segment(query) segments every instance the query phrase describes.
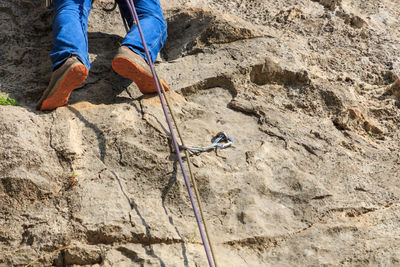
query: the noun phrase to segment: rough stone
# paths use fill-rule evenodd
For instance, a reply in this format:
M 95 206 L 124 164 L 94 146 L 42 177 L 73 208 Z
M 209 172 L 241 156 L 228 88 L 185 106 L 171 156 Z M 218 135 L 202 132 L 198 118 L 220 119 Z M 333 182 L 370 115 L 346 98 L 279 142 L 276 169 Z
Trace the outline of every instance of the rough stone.
M 188 146 L 207 146 L 216 134 L 223 131 L 234 139 L 233 147 L 192 156 L 193 167 L 219 266 L 303 266 L 307 265 L 396 266 L 400 265 L 400 186 L 399 74 L 400 70 L 400 7 L 396 1 L 302 0 L 229 0 L 161 0 L 169 26 L 169 39 L 155 66 L 173 90 L 167 93 Z M 102 8 L 113 4 L 107 0 L 96 0 L 89 21 L 89 51 L 92 67 L 87 81 L 73 92 L 68 106 L 49 112 L 35 111 L 35 104 L 50 78 L 51 21 L 52 11 L 44 8 L 40 1 L 26 0 L 0 1 L 0 46 L 3 53 L 0 59 L 0 91 L 16 99 L 22 106 L 0 106 L 0 266 L 24 266 L 36 260 L 35 266 L 205 266 L 207 262 L 183 178 L 171 145 L 169 133 L 157 95 L 142 96 L 136 86 L 112 71 L 111 62 L 125 33 L 118 11 L 106 13 Z

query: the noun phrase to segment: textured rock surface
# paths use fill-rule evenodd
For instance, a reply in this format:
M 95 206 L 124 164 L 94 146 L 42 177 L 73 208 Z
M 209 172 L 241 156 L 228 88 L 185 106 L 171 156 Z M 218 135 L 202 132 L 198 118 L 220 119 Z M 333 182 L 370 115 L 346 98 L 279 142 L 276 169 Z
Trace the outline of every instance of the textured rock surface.
M 169 93 L 188 145 L 207 145 L 216 133 L 225 131 L 236 140 L 232 148 L 193 157 L 194 169 L 220 266 L 244 266 L 365 265 L 400 266 L 400 150 L 400 99 L 398 75 L 400 71 L 400 8 L 397 1 L 271 0 L 176 0 L 162 2 L 169 25 L 169 40 L 156 66 L 175 91 Z M 166 127 L 157 96 L 143 97 L 134 85 L 112 72 L 110 63 L 125 32 L 117 12 L 108 14 L 101 10 L 109 1 L 97 0 L 89 21 L 89 49 L 92 66 L 89 78 L 82 87 L 73 92 L 69 105 L 47 113 L 35 111 L 34 106 L 50 77 L 51 13 L 34 0 L 0 1 L 0 45 L 3 52 L 0 61 L 0 90 L 21 102 L 21 107 L 0 106 L 0 266 L 23 266 L 41 257 L 33 266 L 206 266 L 206 260 L 184 183 L 174 155 L 170 151 Z

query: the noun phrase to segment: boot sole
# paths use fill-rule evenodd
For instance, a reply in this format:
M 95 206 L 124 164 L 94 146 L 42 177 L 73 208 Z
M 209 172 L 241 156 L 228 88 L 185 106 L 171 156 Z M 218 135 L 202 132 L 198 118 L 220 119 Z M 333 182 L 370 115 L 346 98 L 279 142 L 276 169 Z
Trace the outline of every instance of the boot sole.
M 121 76 L 129 79 L 136 83 L 140 91 L 144 94 L 148 94 L 157 92 L 152 73 L 145 70 L 138 65 L 138 64 L 126 57 L 121 56 L 113 59 L 112 65 L 113 70 Z M 169 91 L 169 88 L 164 80 L 160 79 L 165 91 Z
M 72 65 L 70 69 L 66 71 L 66 72 L 59 80 L 48 94 L 51 97 L 46 97 L 40 105 L 40 110 L 44 111 L 45 110 L 52 110 L 58 107 L 67 105 L 69 97 L 72 91 L 81 85 L 85 80 L 87 78 L 88 72 L 87 68 L 83 65 L 79 63 L 76 65 Z M 44 92 L 44 96 L 45 96 L 47 92 Z

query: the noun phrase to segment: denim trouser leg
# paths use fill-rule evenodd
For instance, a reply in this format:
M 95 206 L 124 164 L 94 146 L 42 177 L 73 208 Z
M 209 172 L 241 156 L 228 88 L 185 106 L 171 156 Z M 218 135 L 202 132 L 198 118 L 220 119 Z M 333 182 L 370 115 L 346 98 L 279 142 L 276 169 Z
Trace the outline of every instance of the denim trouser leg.
M 167 37 L 167 23 L 163 15 L 159 0 L 134 0 L 134 2 L 147 45 L 153 62 L 156 60 L 158 54 L 162 48 Z M 121 8 L 123 16 L 127 19 L 128 23 L 131 27 L 131 29 L 123 41 L 121 45 L 126 46 L 147 60 L 141 38 L 139 33 L 138 26 L 132 25 L 133 19 L 129 14 L 129 10 L 124 0 L 117 0 Z
M 87 23 L 91 7 L 91 0 L 53 0 L 53 2 L 55 13 L 53 21 L 53 48 L 50 54 L 53 72 L 56 69 L 73 54 L 78 56 L 78 57 L 87 68 L 90 69 L 90 63 L 88 55 Z

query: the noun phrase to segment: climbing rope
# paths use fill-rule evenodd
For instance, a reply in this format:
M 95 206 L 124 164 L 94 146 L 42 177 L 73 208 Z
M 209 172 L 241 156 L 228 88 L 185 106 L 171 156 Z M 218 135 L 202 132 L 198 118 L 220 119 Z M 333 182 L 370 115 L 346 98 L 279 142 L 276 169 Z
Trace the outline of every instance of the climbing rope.
M 46 8 L 51 8 L 52 2 L 52 0 L 47 0 L 45 1 L 46 5 Z
M 203 222 L 205 232 L 208 242 L 215 267 L 217 267 L 217 262 L 210 235 L 208 231 L 208 227 L 205 219 L 200 196 L 198 189 L 196 180 L 192 171 L 192 166 L 190 154 L 188 149 L 186 149 L 185 152 L 186 159 L 188 167 L 190 174 L 191 181 L 193 185 L 196 197 L 200 212 L 202 222 Z M 175 126 L 183 147 L 185 147 L 185 143 L 176 119 L 175 115 L 171 106 L 164 87 L 161 82 L 158 76 L 157 75 L 157 80 L 159 85 L 162 90 L 163 95 L 165 99 L 172 118 Z M 207 255 L 208 257 L 209 259 L 209 255 Z
M 212 258 L 210 253 L 209 244 L 212 250 L 211 242 L 206 241 L 211 239 L 209 239 L 208 231 L 206 229 L 206 236 L 203 230 L 202 224 L 196 206 L 193 196 L 189 181 L 183 164 L 182 158 L 180 154 L 180 149 L 178 143 L 164 102 L 163 95 L 171 112 L 173 110 L 170 107 L 169 102 L 167 99 L 165 91 L 157 75 L 151 58 L 149 53 L 143 33 L 136 10 L 135 6 L 132 0 L 124 0 L 128 6 L 132 16 L 137 23 L 137 25 L 144 48 L 145 52 L 154 80 L 164 114 L 170 131 L 171 136 L 182 172 L 185 182 L 191 203 L 198 226 L 200 234 L 204 247 L 209 265 L 210 267 L 214 267 L 215 259 L 214 253 L 212 251 Z M 189 169 L 191 173 L 192 181 L 195 187 L 195 191 L 204 225 L 205 230 L 206 226 L 201 206 L 201 202 L 199 201 L 198 194 L 197 186 L 195 186 L 195 182 L 192 174 L 189 161 L 188 160 Z M 183 147 L 184 145 L 183 140 L 178 127 L 176 128 L 181 139 Z M 177 126 L 176 120 L 172 114 L 175 126 Z M 186 150 L 187 155 L 189 155 L 188 150 Z

